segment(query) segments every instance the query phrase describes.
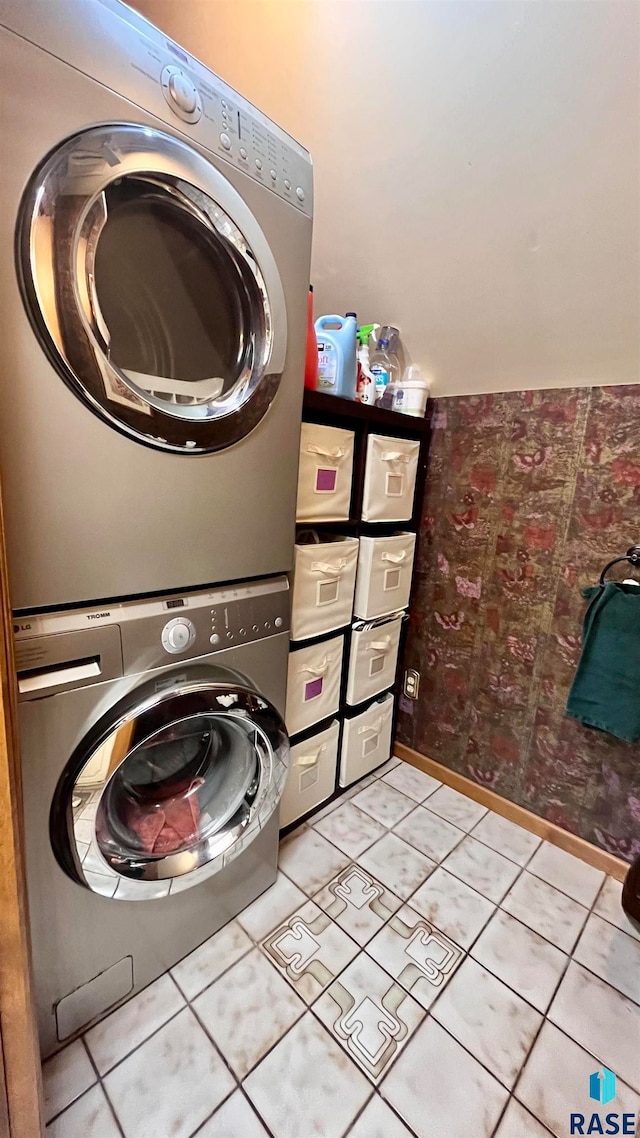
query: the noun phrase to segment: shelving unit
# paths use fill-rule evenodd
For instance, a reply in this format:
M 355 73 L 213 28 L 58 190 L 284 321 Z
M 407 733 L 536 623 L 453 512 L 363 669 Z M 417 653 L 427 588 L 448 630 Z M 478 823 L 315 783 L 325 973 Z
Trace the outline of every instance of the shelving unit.
M 312 528 L 321 533 L 333 533 L 356 538 L 373 535 L 386 536 L 401 529 L 418 533 L 423 500 L 430 431 L 428 420 L 361 404 L 322 392 L 304 390 L 303 421 L 353 431 L 355 436 L 353 475 L 349 519 L 344 521 L 316 521 L 298 526 L 299 530 Z M 361 519 L 365 468 L 368 440 L 371 434 L 418 440 L 420 448 L 412 517 L 408 522 L 366 522 Z M 304 641 L 292 642 L 291 649 L 293 653 L 312 644 L 317 644 L 341 635 L 345 636 L 345 653 L 342 674 L 339 711 L 293 737 L 292 742 L 297 744 L 311 738 L 326 728 L 333 719 L 340 719 L 340 747 L 345 714 L 351 716 L 355 710 L 346 703 L 348 664 L 351 648 L 352 626 L 351 622 L 341 628 Z M 404 620 L 401 634 L 395 681 L 392 687 L 384 690 L 393 692 L 395 700 L 392 733 L 394 737 L 398 698 L 401 688 L 401 665 L 406 628 Z M 284 835 L 344 791 L 339 785 L 339 766 L 338 762 L 333 794 L 283 829 Z M 360 713 L 386 693 L 382 692 L 357 707 Z

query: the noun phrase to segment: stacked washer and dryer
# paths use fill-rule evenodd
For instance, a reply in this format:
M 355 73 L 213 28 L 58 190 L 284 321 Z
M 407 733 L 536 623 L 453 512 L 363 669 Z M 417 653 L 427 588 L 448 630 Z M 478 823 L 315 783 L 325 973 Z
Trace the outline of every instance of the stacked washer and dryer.
M 312 216 L 312 171 L 308 152 L 209 71 L 118 0 L 1 0 L 0 13 L 5 154 L 0 222 L 0 459 L 17 657 L 28 887 L 39 1027 L 43 1054 L 49 1053 L 146 984 L 212 934 L 273 882 L 277 863 L 278 806 L 287 772 L 289 744 L 283 720 L 289 627 L 288 572 L 292 557 Z

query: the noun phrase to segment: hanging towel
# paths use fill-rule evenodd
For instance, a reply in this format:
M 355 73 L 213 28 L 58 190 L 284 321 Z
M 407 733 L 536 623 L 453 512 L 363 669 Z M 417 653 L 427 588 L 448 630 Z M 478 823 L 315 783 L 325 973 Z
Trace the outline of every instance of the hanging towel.
M 589 602 L 584 621 L 582 652 L 567 704 L 567 713 L 586 726 L 602 730 L 630 743 L 640 740 L 640 588 L 631 584 L 609 582 L 603 585 L 583 589 L 583 595 Z

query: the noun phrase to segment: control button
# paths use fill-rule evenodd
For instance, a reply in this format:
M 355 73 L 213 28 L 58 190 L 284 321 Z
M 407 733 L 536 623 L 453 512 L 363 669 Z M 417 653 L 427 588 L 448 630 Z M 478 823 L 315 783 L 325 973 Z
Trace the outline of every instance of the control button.
M 286 190 L 290 190 L 291 188 L 291 183 L 289 179 L 285 179 L 284 181 L 284 185 Z
M 263 164 L 260 158 L 256 158 L 255 161 L 255 165 L 258 170 L 261 170 Z
M 182 72 L 176 71 L 169 78 L 169 91 L 172 99 L 178 108 L 186 114 L 191 114 L 195 111 L 197 104 L 197 91 L 191 80 Z
M 265 621 L 264 626 L 265 629 L 270 630 L 272 626 L 270 621 Z
M 252 627 L 252 631 L 255 633 L 259 632 L 259 626 L 256 624 L 255 623 Z
M 247 159 L 248 155 L 247 151 L 244 147 L 240 147 L 239 153 L 241 158 L 245 160 Z
M 283 619 L 280 617 L 276 617 L 274 623 L 274 624 L 276 628 L 280 628 L 283 624 Z
M 227 105 L 225 101 L 226 100 L 221 100 L 221 106 L 226 109 Z
M 242 626 L 238 631 L 240 636 L 244 636 L 246 635 L 246 631 Z
M 296 187 L 296 195 L 299 201 L 304 203 L 305 197 L 305 193 L 302 187 Z
M 228 134 L 223 131 L 220 135 L 220 141 L 225 150 L 231 150 L 231 141 Z
M 227 639 L 229 640 L 233 639 L 233 633 L 230 631 L 228 631 L 226 635 Z
M 194 626 L 191 621 L 185 618 L 176 618 L 165 625 L 163 629 L 161 639 L 164 649 L 171 654 L 181 653 L 192 645 L 196 637 L 196 631 Z
M 212 634 L 210 638 L 210 643 L 215 646 L 215 645 L 219 644 L 220 640 L 220 636 L 217 634 Z
M 277 178 L 277 174 L 275 169 L 271 169 L 270 172 L 270 177 L 274 182 Z

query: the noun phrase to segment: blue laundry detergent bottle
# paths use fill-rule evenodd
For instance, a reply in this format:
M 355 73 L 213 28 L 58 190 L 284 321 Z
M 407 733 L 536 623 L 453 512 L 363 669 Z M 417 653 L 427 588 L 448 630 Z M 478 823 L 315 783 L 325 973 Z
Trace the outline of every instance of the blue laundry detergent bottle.
M 320 316 L 315 323 L 315 330 L 318 347 L 318 390 L 354 400 L 356 395 L 357 359 L 357 318 L 355 313 L 347 313 L 346 316 L 332 315 Z

